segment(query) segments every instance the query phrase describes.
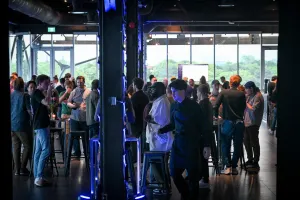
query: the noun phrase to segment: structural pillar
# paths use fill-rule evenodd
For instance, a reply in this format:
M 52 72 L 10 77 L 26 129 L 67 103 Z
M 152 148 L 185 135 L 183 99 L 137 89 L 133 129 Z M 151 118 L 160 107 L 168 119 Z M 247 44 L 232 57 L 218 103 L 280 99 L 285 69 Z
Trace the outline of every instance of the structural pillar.
M 99 0 L 98 8 L 100 29 L 99 33 L 100 49 L 100 54 L 99 67 L 100 71 L 101 109 L 100 119 L 101 125 L 101 146 L 101 186 L 100 184 L 102 194 L 97 199 L 121 200 L 126 199 L 126 194 L 124 178 L 124 121 L 125 105 L 124 101 L 125 97 L 124 68 L 124 53 L 123 49 L 124 43 L 124 27 L 123 23 L 124 15 L 124 1 L 122 0 L 111 1 Z
M 126 3 L 127 24 L 126 29 L 126 50 L 127 58 L 126 62 L 127 70 L 126 77 L 127 75 L 128 85 L 132 84 L 131 83 L 133 78 L 137 77 L 138 65 L 138 45 L 139 47 L 138 40 L 138 0 L 127 0 Z
M 138 18 L 139 23 L 138 24 L 138 67 L 137 65 L 138 73 L 138 77 L 142 79 L 143 79 L 144 67 L 144 41 L 143 24 L 143 17 L 139 15 Z
M 279 99 L 278 100 L 277 108 L 278 110 L 277 115 L 278 123 L 276 135 L 277 139 L 277 190 L 276 194 L 277 200 L 283 200 L 293 196 L 299 196 L 299 185 L 298 183 L 300 176 L 299 166 L 300 162 L 300 151 L 299 147 L 300 141 L 300 130 L 299 123 L 300 119 L 299 110 L 299 93 L 298 89 L 299 81 L 299 55 L 299 49 L 300 43 L 297 37 L 299 31 L 300 21 L 299 22 L 300 14 L 299 6 L 296 6 L 294 1 L 288 0 L 283 0 L 278 2 L 279 4 L 279 30 L 278 53 L 278 81 L 277 86 Z

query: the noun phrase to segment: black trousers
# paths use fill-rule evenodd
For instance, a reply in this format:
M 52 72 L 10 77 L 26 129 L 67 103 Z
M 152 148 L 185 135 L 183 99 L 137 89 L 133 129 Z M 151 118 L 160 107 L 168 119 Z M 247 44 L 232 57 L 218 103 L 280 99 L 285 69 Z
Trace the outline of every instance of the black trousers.
M 171 175 L 173 179 L 173 181 L 182 197 L 185 199 L 194 200 L 196 200 L 199 194 L 199 169 L 197 168 L 186 169 L 188 173 L 189 178 L 188 183 L 185 180 L 182 175 L 183 171 L 184 173 L 185 168 L 171 168 Z
M 32 133 L 24 132 L 11 132 L 13 148 L 13 157 L 16 171 L 20 170 L 21 169 L 25 169 L 27 165 L 27 163 L 31 156 L 32 152 L 33 144 Z M 23 143 L 24 148 L 22 156 L 22 162 L 20 161 L 21 153 L 21 146 Z
M 244 143 L 247 154 L 248 160 L 255 161 L 253 162 L 258 162 L 260 158 L 260 151 L 259 136 L 258 138 L 259 132 L 259 126 L 255 126 L 257 125 L 253 126 L 245 127 L 244 136 Z

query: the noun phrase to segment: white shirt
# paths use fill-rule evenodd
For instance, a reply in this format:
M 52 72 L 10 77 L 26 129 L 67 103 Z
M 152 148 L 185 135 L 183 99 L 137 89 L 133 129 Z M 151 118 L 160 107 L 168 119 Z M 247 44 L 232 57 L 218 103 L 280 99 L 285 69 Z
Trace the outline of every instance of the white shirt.
M 149 113 L 151 116 L 154 122 L 158 123 L 157 124 L 149 123 L 147 123 L 146 132 L 146 142 L 149 143 L 150 147 L 150 151 L 168 151 L 171 149 L 173 141 L 173 137 L 172 132 L 170 132 L 162 134 L 157 134 L 158 130 L 162 128 L 170 123 L 170 103 L 166 95 L 163 95 L 154 101 L 151 109 Z

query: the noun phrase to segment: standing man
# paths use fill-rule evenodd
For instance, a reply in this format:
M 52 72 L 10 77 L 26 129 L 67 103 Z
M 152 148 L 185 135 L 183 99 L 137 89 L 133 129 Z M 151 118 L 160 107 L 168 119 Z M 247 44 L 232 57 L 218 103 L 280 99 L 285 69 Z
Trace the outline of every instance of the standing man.
M 267 123 L 269 128 L 269 132 L 271 132 L 270 129 L 272 125 L 271 126 L 274 116 L 273 117 L 274 112 L 274 106 L 273 108 L 271 101 L 272 103 L 271 99 L 273 95 L 273 92 L 275 88 L 277 81 L 277 76 L 272 76 L 271 80 L 268 84 L 267 89 L 268 93 L 267 100 Z
M 208 159 L 210 152 L 210 145 L 209 136 L 205 135 L 201 138 L 202 125 L 201 120 L 202 117 L 200 105 L 186 96 L 187 83 L 183 80 L 176 80 L 169 85 L 176 103 L 172 104 L 171 109 L 171 123 L 163 128 L 159 129 L 159 133 L 166 133 L 175 130 L 175 136 L 171 151 L 170 170 L 174 183 L 181 194 L 183 200 L 191 199 L 193 200 L 198 198 L 199 184 L 200 152 L 199 146 L 202 138 L 204 147 L 203 152 L 203 156 Z M 186 169 L 189 175 L 189 182 L 187 185 L 181 173 Z
M 144 127 L 143 113 L 146 106 L 149 103 L 149 99 L 147 95 L 142 90 L 144 83 L 143 79 L 138 78 L 134 78 L 132 82 L 134 93 L 131 98 L 131 100 L 133 108 L 135 115 L 135 122 L 131 124 L 131 128 L 132 132 L 133 135 L 138 138 L 141 137 L 142 149 L 142 154 L 144 153 L 146 142 L 146 137 Z M 136 160 L 136 143 L 131 143 L 132 147 L 132 151 L 134 155 L 133 158 L 135 162 Z
M 222 90 L 217 99 L 214 108 L 215 112 L 215 118 L 218 118 L 218 111 L 221 104 L 222 104 L 223 108 L 222 107 L 223 122 L 221 134 L 223 164 L 225 165 L 224 174 L 228 175 L 232 174 L 233 176 L 238 174 L 237 168 L 237 164 L 240 157 L 241 152 L 243 143 L 244 123 L 243 121 L 245 108 L 246 108 L 246 98 L 244 92 L 238 90 L 239 84 L 240 86 L 241 79 L 238 75 L 234 75 L 230 77 L 230 89 Z M 232 139 L 234 143 L 234 150 L 232 160 L 232 166 L 230 163 L 230 157 L 229 159 L 231 144 Z
M 230 86 L 228 80 L 227 82 L 224 76 L 223 75 L 220 79 L 223 84 L 221 89 L 223 90 L 226 89 L 230 89 Z
M 245 89 L 247 96 L 247 106 L 245 111 L 244 120 L 245 125 L 244 140 L 244 144 L 246 149 L 248 160 L 246 163 L 246 167 L 249 168 L 254 168 L 259 169 L 259 163 L 258 165 L 260 155 L 259 134 L 259 129 L 263 118 L 264 108 L 264 99 L 260 91 L 256 86 L 254 82 L 250 81 L 245 84 Z M 253 156 L 254 153 L 254 158 Z
M 70 119 L 70 123 L 71 131 L 85 131 L 86 133 L 85 137 L 88 139 L 88 135 L 89 131 L 88 127 L 86 123 L 86 108 L 85 97 L 89 94 L 90 90 L 86 88 L 85 83 L 85 78 L 82 76 L 78 76 L 76 79 L 77 86 L 70 94 L 68 101 L 67 106 L 72 109 Z M 74 156 L 76 156 L 79 160 L 81 155 L 79 139 L 74 139 L 73 147 L 74 149 Z
M 149 78 L 149 82 L 145 82 L 147 83 L 143 86 L 143 91 L 146 93 L 148 89 L 148 87 L 152 85 L 152 82 L 151 84 L 153 77 L 154 79 L 154 75 L 150 75 Z
M 187 93 L 191 93 L 187 96 L 190 96 L 191 99 L 195 101 L 199 100 L 198 99 L 197 94 L 197 89 L 198 85 L 195 84 L 194 79 L 189 79 L 189 86 L 191 86 L 187 88 Z
M 33 120 L 33 126 L 35 134 L 35 139 L 34 162 L 34 178 L 35 176 L 34 184 L 37 186 L 44 186 L 49 182 L 44 178 L 43 173 L 45 163 L 50 154 L 51 150 L 50 139 L 50 131 L 49 127 L 50 123 L 49 112 L 49 106 L 51 101 L 51 97 L 53 86 L 50 82 L 50 77 L 42 74 L 37 77 L 36 81 L 37 85 L 37 89 L 33 93 L 31 97 L 31 103 L 34 115 Z
M 91 138 L 95 136 L 98 136 L 99 132 L 99 122 L 94 120 L 96 109 L 99 98 L 98 87 L 99 89 L 99 81 L 100 80 L 96 79 L 92 81 L 92 85 L 91 90 L 92 90 L 86 98 L 85 100 L 86 104 L 86 122 L 89 129 L 89 138 Z

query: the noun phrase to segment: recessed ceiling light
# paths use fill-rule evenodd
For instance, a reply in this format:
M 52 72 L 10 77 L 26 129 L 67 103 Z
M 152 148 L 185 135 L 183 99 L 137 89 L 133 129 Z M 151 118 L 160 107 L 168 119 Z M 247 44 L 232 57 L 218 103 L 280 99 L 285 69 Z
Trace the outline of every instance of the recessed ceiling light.
M 71 14 L 87 14 L 89 12 L 77 11 L 71 11 L 67 13 Z

